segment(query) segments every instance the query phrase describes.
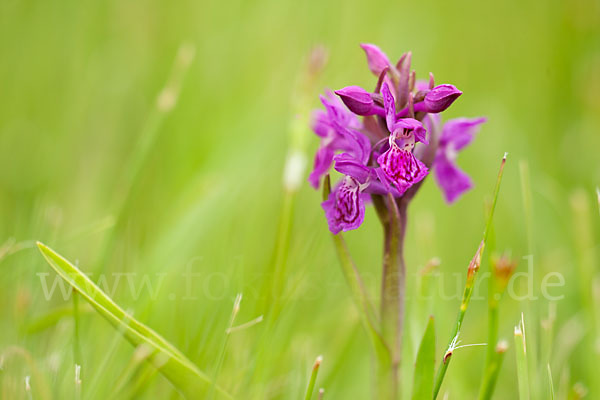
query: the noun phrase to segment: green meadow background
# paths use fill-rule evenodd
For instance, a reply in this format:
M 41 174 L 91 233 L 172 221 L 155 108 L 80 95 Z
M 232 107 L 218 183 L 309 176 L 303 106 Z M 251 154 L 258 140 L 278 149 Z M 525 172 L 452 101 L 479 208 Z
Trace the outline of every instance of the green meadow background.
M 60 282 L 34 245 L 38 239 L 65 256 L 96 280 L 104 278 L 115 301 L 175 345 L 213 379 L 239 399 L 302 399 L 315 357 L 324 356 L 316 387 L 325 388 L 325 399 L 366 399 L 372 394 L 371 349 L 343 279 L 320 205 L 321 194 L 303 183 L 296 193 L 286 195 L 281 181 L 286 157 L 291 148 L 305 152 L 310 164 L 318 142 L 307 126 L 310 108 L 319 107 L 318 96 L 325 88 L 375 85 L 358 43 L 377 43 L 393 60 L 410 49 L 418 78 L 434 72 L 437 83 L 453 83 L 465 93 L 443 116 L 489 117 L 473 145 L 460 155 L 459 165 L 473 177 L 476 187 L 453 206 L 446 206 L 433 180 L 429 178 L 410 208 L 407 243 L 408 291 L 403 372 L 409 394 L 414 356 L 429 315 L 435 315 L 438 360 L 443 354 L 453 328 L 468 263 L 480 241 L 485 215 L 502 154 L 509 153 L 494 225 L 493 247 L 517 259 L 520 275 L 500 305 L 500 334 L 509 344 L 494 398 L 518 398 L 513 329 L 524 313 L 533 399 L 550 399 L 547 365 L 551 367 L 556 398 L 599 398 L 600 324 L 599 213 L 596 189 L 600 182 L 600 3 L 594 0 L 504 1 L 258 1 L 46 1 L 2 0 L 0 10 L 0 399 L 75 398 L 74 353 L 80 348 L 82 398 L 179 398 L 172 385 L 144 361 L 110 324 L 80 301 L 78 341 L 74 343 L 73 300 L 63 298 Z M 363 227 L 344 236 L 373 297 L 379 288 L 382 241 L 376 214 L 369 207 Z M 486 347 L 467 347 L 456 350 L 441 393 L 449 399 L 473 399 L 478 395 Z M 486 254 L 480 284 L 466 316 L 461 344 L 484 343 L 487 337 Z M 309 52 L 316 44 L 328 49 L 328 63 L 311 85 L 301 85 Z M 261 323 L 226 334 L 236 293 L 244 294 L 234 326 L 264 315 Z M 281 297 L 271 290 L 275 266 L 286 272 Z M 440 262 L 425 284 L 420 271 L 435 257 Z M 542 292 L 542 282 L 561 283 L 565 283 Z

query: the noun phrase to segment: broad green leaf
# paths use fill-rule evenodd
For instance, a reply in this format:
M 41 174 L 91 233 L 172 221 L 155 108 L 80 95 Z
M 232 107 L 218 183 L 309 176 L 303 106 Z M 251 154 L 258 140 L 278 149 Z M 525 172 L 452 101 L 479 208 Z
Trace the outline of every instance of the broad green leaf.
M 121 331 L 126 339 L 136 347 L 141 345 L 148 346 L 152 353 L 149 360 L 175 387 L 182 395 L 189 399 L 203 398 L 211 387 L 212 383 L 206 374 L 188 359 L 177 349 L 157 333 L 128 314 L 120 307 L 82 272 L 67 260 L 45 245 L 39 242 L 37 244 L 42 254 L 53 269 L 68 283 L 86 299 L 95 310 L 105 318 L 117 329 Z M 215 391 L 219 398 L 228 400 L 232 397 L 217 386 Z
M 430 317 L 418 351 L 415 365 L 414 378 L 414 382 L 412 399 L 416 400 L 431 399 L 433 391 L 435 359 L 435 336 L 434 321 L 433 317 Z

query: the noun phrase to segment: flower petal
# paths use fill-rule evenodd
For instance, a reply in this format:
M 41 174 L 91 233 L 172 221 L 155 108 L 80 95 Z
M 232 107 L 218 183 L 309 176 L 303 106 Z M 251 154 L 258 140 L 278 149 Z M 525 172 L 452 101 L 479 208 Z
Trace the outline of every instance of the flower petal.
M 461 91 L 451 84 L 443 84 L 435 87 L 427 93 L 424 99 L 424 102 L 427 112 L 432 113 L 438 113 L 447 109 L 462 93 Z
M 402 149 L 394 143 L 386 152 L 379 156 L 377 160 L 380 165 L 382 170 L 390 181 L 402 192 L 406 190 L 414 184 L 422 180 L 428 174 L 428 169 L 425 164 L 416 158 L 412 152 Z
M 316 135 L 320 137 L 326 137 L 331 129 L 327 115 L 327 113 L 323 110 L 320 109 L 313 112 L 312 121 L 312 128 Z
M 438 184 L 444 193 L 444 196 L 447 203 L 452 203 L 458 199 L 462 194 L 473 187 L 472 180 L 466 173 L 461 170 L 441 152 L 437 154 L 434 164 L 435 177 Z
M 335 164 L 334 169 L 339 172 L 345 175 L 351 176 L 357 180 L 362 184 L 366 183 L 369 178 L 371 174 L 371 168 L 366 166 L 350 154 L 346 153 L 342 153 L 337 155 L 333 157 Z
M 363 199 L 361 195 L 359 182 L 350 176 L 346 176 L 338 187 L 330 194 L 328 199 L 321 204 L 325 212 L 330 231 L 334 234 L 358 228 L 362 223 L 364 219 L 365 207 Z
M 334 151 L 328 146 L 325 146 L 318 149 L 315 155 L 313 170 L 311 172 L 308 179 L 309 182 L 315 189 L 319 187 L 320 179 L 323 175 L 327 173 L 332 164 L 334 155 Z
M 334 140 L 328 145 L 336 150 L 341 150 L 351 154 L 364 165 L 366 165 L 370 157 L 371 145 L 369 139 L 364 134 L 353 129 L 338 126 L 336 130 L 337 134 Z
M 444 147 L 451 145 L 455 151 L 459 151 L 469 144 L 470 144 L 482 123 L 487 122 L 485 117 L 471 119 L 465 118 L 459 118 L 447 121 L 443 127 L 440 139 L 440 146 Z
M 393 133 L 395 121 L 395 100 L 391 92 L 387 83 L 384 83 L 382 87 L 381 93 L 383 98 L 386 117 L 386 123 L 389 131 Z
M 421 122 L 415 119 L 411 118 L 403 118 L 397 121 L 393 126 L 392 133 L 400 129 L 405 129 L 413 132 L 415 140 L 423 143 L 428 144 L 426 137 L 426 130 Z
M 335 94 L 339 96 L 349 110 L 358 115 L 365 116 L 375 114 L 375 105 L 370 93 L 358 86 L 350 86 L 335 91 Z
M 351 112 L 345 106 L 332 92 L 329 92 L 325 95 L 320 96 L 321 101 L 325 108 L 327 113 L 327 117 L 331 126 L 335 129 L 336 125 L 346 127 L 358 129 L 361 125 L 357 117 Z
M 376 45 L 370 44 L 361 44 L 362 49 L 365 51 L 369 68 L 374 75 L 379 76 L 384 68 L 389 66 L 390 64 L 389 60 L 384 52 L 379 49 Z

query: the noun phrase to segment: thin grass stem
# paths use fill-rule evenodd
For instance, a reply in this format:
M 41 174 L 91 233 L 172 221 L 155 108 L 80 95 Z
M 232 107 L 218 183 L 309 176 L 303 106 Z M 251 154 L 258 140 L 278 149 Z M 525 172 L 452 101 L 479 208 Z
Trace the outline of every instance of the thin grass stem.
M 484 376 L 480 390 L 479 396 L 479 400 L 490 400 L 494 392 L 498 376 L 503 362 L 505 353 L 508 348 L 508 343 L 505 341 L 500 341 L 494 350 L 495 356 L 490 359 L 490 362 L 485 369 Z
M 493 217 L 498 197 L 504 169 L 506 162 L 507 152 L 502 159 L 494 191 L 492 203 L 485 227 L 482 240 L 475 254 L 468 267 L 467 278 L 455 327 L 449 344 L 437 373 L 434 386 L 433 399 L 435 400 L 439 393 L 453 353 L 459 341 L 460 331 L 470 300 L 474 287 L 476 277 L 480 267 L 482 254 L 492 225 Z
M 141 131 L 136 145 L 125 167 L 123 175 L 124 179 L 120 196 L 115 201 L 114 207 L 115 219 L 107 241 L 103 248 L 100 260 L 101 266 L 106 264 L 116 244 L 119 232 L 125 224 L 125 216 L 131 205 L 134 184 L 138 179 L 158 137 L 166 117 L 176 106 L 185 76 L 194 59 L 195 53 L 195 48 L 192 44 L 184 43 L 179 48 L 168 78 L 164 86 L 157 96 L 156 100 Z
M 523 317 L 519 324 L 515 327 L 514 334 L 517 369 L 519 396 L 520 400 L 530 400 L 530 390 L 529 375 L 527 357 L 526 341 Z
M 240 308 L 240 304 L 242 299 L 242 294 L 238 293 L 235 299 L 228 325 L 225 331 L 225 337 L 221 348 L 219 354 L 212 382 L 211 389 L 207 398 L 209 399 L 213 399 L 215 395 L 215 390 L 217 383 L 216 383 L 222 367 L 224 360 L 231 330 L 234 324 L 236 316 L 239 312 Z
M 75 382 L 75 397 L 77 400 L 81 399 L 81 368 L 82 362 L 81 358 L 80 335 L 80 326 L 79 303 L 79 294 L 74 288 L 72 292 L 73 310 L 74 331 L 73 342 L 73 356 L 76 373 Z
M 551 368 L 550 364 L 548 362 L 547 366 L 548 380 L 549 388 L 550 400 L 555 400 L 555 395 L 554 386 Z
M 315 361 L 313 365 L 309 382 L 305 396 L 305 400 L 309 400 L 313 397 L 312 396 L 316 382 L 318 371 L 322 362 L 322 356 L 318 356 Z
M 363 282 L 359 272 L 349 252 L 345 242 L 341 234 L 332 235 L 332 236 L 344 277 L 349 288 L 354 302 L 358 309 L 361 320 L 373 344 L 377 358 L 379 364 L 387 364 L 391 361 L 389 349 L 376 325 L 377 318 Z M 324 180 L 323 189 L 323 199 L 327 199 L 331 191 L 330 177 L 327 175 Z

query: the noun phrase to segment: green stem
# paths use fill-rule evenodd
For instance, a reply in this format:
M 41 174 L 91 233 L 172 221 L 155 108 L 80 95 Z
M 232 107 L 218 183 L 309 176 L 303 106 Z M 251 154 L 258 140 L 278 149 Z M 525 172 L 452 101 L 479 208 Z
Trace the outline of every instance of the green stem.
M 239 311 L 242 298 L 242 294 L 240 292 L 235 298 L 227 329 L 225 331 L 225 336 L 223 340 L 223 343 L 219 352 L 218 360 L 216 365 L 212 383 L 210 391 L 207 397 L 209 399 L 213 399 L 216 393 L 217 381 L 223 364 L 228 343 L 231 329 L 234 325 L 235 319 Z
M 72 293 L 73 307 L 74 333 L 73 344 L 73 355 L 75 367 L 75 387 L 75 398 L 80 400 L 81 396 L 81 361 L 81 352 L 79 334 L 80 330 L 79 315 L 79 293 L 74 289 Z
M 316 382 L 317 377 L 319 368 L 322 361 L 322 357 L 320 355 L 316 360 L 313 366 L 310 379 L 309 382 L 305 396 L 305 400 L 310 400 L 312 396 Z
M 73 351 L 74 363 L 81 365 L 81 355 L 79 335 L 80 328 L 79 319 L 79 295 L 77 291 L 73 290 L 72 294 L 73 306 L 74 333 L 73 346 Z
M 127 222 L 125 216 L 132 206 L 134 185 L 138 180 L 160 133 L 164 121 L 169 113 L 173 110 L 176 105 L 184 78 L 194 58 L 195 48 L 188 44 L 182 44 L 179 49 L 166 84 L 159 93 L 153 105 L 141 131 L 136 145 L 123 170 L 123 180 L 120 195 L 116 198 L 113 210 L 115 217 L 115 222 L 101 253 L 100 260 L 100 266 L 105 267 L 108 263 L 111 255 L 118 242 L 119 235 Z
M 404 310 L 405 280 L 406 269 L 403 251 L 403 247 L 406 230 L 407 214 L 407 208 L 408 202 L 401 201 L 397 203 L 392 196 L 388 194 L 386 207 L 388 219 L 383 221 L 384 233 L 384 243 L 380 317 L 381 321 L 381 330 L 384 341 L 390 349 L 392 362 L 387 365 L 380 365 L 378 376 L 380 380 L 378 384 L 380 389 L 387 396 L 394 399 L 398 398 L 399 388 L 399 369 L 401 358 L 402 335 Z
M 520 400 L 530 400 L 528 366 L 527 362 L 525 338 L 522 326 L 515 328 L 515 335 L 514 333 L 516 355 L 519 396 Z
M 482 384 L 479 395 L 479 400 L 490 400 L 492 397 L 503 360 L 508 345 L 505 341 L 501 341 L 496 347 L 490 360 L 485 370 Z
M 493 218 L 502 179 L 504 167 L 505 166 L 507 154 L 505 153 L 501 163 L 495 187 L 492 204 L 488 216 L 482 240 L 474 256 L 469 265 L 465 287 L 456 323 L 447 349 L 437 373 L 434 386 L 433 399 L 436 399 L 440 390 L 454 350 L 458 342 L 460 331 L 470 300 L 474 287 L 475 282 L 481 263 L 481 259 L 485 246 L 492 224 Z
M 374 310 L 359 272 L 352 258 L 342 235 L 338 233 L 332 237 L 340 263 L 344 277 L 349 288 L 354 302 L 358 309 L 361 320 L 366 329 L 373 344 L 376 354 L 379 363 L 389 363 L 389 351 L 379 331 L 376 326 L 377 318 Z M 323 198 L 327 199 L 331 190 L 330 178 L 328 174 L 325 178 L 323 186 Z
M 276 318 L 281 308 L 282 298 L 286 282 L 287 268 L 287 260 L 289 248 L 293 212 L 295 200 L 295 192 L 285 190 L 279 218 L 279 222 L 276 241 L 274 251 L 272 258 L 271 269 L 273 276 L 264 283 L 270 282 L 270 286 L 264 292 L 269 293 L 265 300 L 266 301 L 263 305 L 264 310 L 272 312 L 272 319 Z
M 499 363 L 498 348 L 494 349 L 493 344 L 497 343 L 499 326 L 498 317 L 498 299 L 499 293 L 495 291 L 496 285 L 495 281 L 496 279 L 494 271 L 491 271 L 489 282 L 488 299 L 488 341 L 486 359 L 484 369 L 484 376 L 480 390 L 479 399 L 490 399 L 495 385 L 495 381 L 497 374 L 497 369 L 499 369 Z M 492 263 L 490 263 L 491 270 L 494 268 Z
M 458 315 L 456 324 L 454 329 L 447 349 L 437 373 L 434 387 L 433 398 L 436 399 L 441 387 L 445 374 L 450 363 L 452 354 L 457 345 L 461 327 L 467 310 L 474 287 L 475 280 L 478 272 L 481 260 L 481 254 L 484 248 L 484 243 L 483 240 L 480 244 L 478 249 L 469 266 L 466 283 Z

